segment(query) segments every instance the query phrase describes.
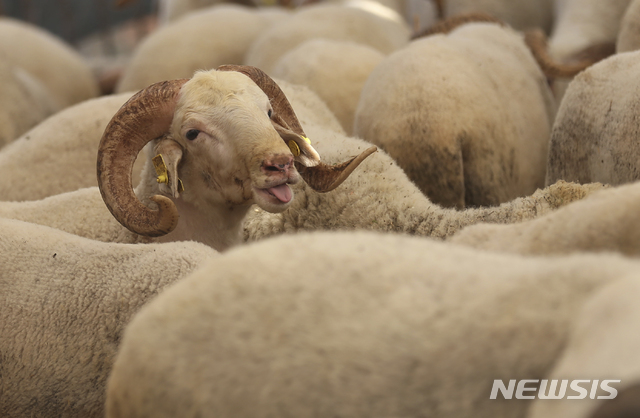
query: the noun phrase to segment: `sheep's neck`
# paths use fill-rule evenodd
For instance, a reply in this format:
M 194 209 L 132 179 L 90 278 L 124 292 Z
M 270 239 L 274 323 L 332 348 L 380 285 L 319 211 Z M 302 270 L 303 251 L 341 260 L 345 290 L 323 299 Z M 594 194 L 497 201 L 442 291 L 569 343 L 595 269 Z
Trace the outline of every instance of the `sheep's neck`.
M 219 251 L 223 251 L 241 242 L 242 223 L 250 206 L 218 207 L 209 207 L 205 212 L 193 204 L 180 199 L 173 199 L 180 215 L 177 227 L 170 233 L 159 238 L 158 242 L 182 241 L 189 240 L 203 243 Z

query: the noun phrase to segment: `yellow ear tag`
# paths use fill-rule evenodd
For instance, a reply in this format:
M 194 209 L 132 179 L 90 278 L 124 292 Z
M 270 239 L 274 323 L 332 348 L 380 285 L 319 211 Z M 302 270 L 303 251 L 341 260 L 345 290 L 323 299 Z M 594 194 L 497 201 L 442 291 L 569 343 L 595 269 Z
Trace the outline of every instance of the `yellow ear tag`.
M 293 155 L 297 157 L 298 156 L 299 156 L 301 152 L 299 147 L 297 143 L 293 140 L 289 140 L 291 141 L 288 141 L 288 145 Z
M 169 184 L 169 176 L 167 167 L 162 154 L 157 154 L 152 160 L 157 176 L 157 182 L 160 183 Z M 184 191 L 184 186 L 182 181 L 178 178 L 177 191 L 181 193 Z
M 158 153 L 152 160 L 157 176 L 157 183 L 163 183 L 168 184 L 169 182 L 168 171 L 162 155 Z
M 302 136 L 303 139 L 310 145 L 311 145 L 311 142 L 309 138 Z

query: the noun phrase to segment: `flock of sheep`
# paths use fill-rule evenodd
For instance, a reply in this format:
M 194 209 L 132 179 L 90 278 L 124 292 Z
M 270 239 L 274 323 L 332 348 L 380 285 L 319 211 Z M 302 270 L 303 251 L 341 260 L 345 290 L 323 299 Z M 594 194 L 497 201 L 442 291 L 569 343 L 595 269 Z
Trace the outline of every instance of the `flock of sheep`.
M 102 92 L 94 70 L 77 50 L 37 27 L 5 17 L 0 18 L 0 417 L 321 417 L 368 418 L 471 417 L 584 418 L 638 416 L 640 379 L 640 261 L 640 148 L 637 144 L 640 98 L 640 0 L 332 0 L 271 3 L 263 1 L 160 0 L 159 27 L 143 39 L 128 60 L 112 92 Z M 583 400 L 489 399 L 495 380 L 618 380 L 616 400 L 604 401 L 595 390 Z

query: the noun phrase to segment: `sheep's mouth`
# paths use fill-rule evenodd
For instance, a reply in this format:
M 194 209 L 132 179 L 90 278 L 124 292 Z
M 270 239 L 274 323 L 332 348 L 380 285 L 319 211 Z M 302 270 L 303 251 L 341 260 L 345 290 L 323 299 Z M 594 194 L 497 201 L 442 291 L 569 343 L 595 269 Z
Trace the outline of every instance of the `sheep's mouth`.
M 290 203 L 293 197 L 293 194 L 291 189 L 287 183 L 282 184 L 267 188 L 256 188 L 255 190 L 262 196 L 266 198 L 270 203 L 281 204 L 286 204 Z

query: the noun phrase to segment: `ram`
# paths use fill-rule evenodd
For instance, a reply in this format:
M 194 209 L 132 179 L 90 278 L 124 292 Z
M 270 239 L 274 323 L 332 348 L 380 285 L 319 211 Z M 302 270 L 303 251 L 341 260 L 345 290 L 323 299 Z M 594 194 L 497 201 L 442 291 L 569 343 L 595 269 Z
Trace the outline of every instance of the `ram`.
M 32 202 L 6 202 L 0 205 L 2 216 L 47 225 L 98 240 L 128 243 L 158 241 L 195 240 L 222 250 L 240 241 L 242 221 L 253 203 L 268 211 L 283 211 L 294 201 L 290 186 L 303 179 L 314 189 L 325 193 L 338 186 L 376 147 L 371 147 L 357 156 L 335 166 L 325 165 L 306 137 L 287 99 L 274 81 L 257 68 L 242 66 L 225 66 L 215 70 L 196 73 L 193 78 L 157 83 L 139 92 L 123 105 L 106 128 L 98 149 L 98 188 L 83 189 Z M 142 180 L 134 192 L 132 182 L 132 167 L 139 153 L 149 142 L 148 158 L 142 172 Z

